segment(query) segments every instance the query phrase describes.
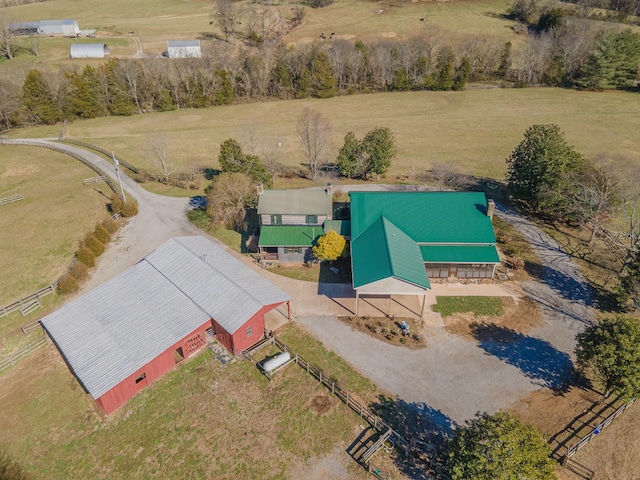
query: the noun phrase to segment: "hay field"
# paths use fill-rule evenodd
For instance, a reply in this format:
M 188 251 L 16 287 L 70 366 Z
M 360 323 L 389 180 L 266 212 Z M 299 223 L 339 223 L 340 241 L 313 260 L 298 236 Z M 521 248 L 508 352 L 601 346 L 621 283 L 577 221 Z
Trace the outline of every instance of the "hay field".
M 320 41 L 320 34 L 335 32 L 335 39 L 372 41 L 386 38 L 401 39 L 428 32 L 439 38 L 439 42 L 454 42 L 466 38 L 485 38 L 491 40 L 510 41 L 516 45 L 524 40 L 510 29 L 514 22 L 503 17 L 509 6 L 504 0 L 487 0 L 436 2 L 403 2 L 396 5 L 380 1 L 342 0 L 322 9 L 308 9 L 303 23 L 294 29 L 283 33 L 283 42 L 291 44 Z M 98 38 L 92 39 L 80 38 L 81 42 L 97 41 L 107 43 L 112 51 L 112 56 L 127 56 L 136 54 L 136 41 L 140 41 L 145 55 L 159 55 L 166 50 L 166 40 L 201 38 L 204 44 L 219 41 L 205 39 L 212 35 L 223 36 L 217 25 L 210 25 L 214 1 L 162 0 L 147 1 L 139 0 L 116 0 L 109 2 L 98 0 L 57 0 L 2 9 L 2 13 L 13 21 L 35 21 L 47 19 L 74 18 L 82 29 L 96 29 Z M 47 71 L 72 68 L 97 61 L 73 60 L 68 59 L 68 44 L 73 40 L 41 37 L 39 41 L 41 53 L 40 58 L 29 53 L 30 39 L 19 39 L 20 50 L 12 62 L 0 58 L 0 72 L 21 81 L 29 69 L 36 68 Z M 285 0 L 269 7 L 280 11 L 286 22 L 292 15 L 292 7 L 297 1 Z M 249 0 L 242 0 L 241 7 L 253 5 Z
M 101 193 L 110 194 L 110 190 L 103 183 L 96 186 L 83 186 L 82 179 L 95 176 L 95 172 L 73 158 L 48 150 L 24 146 L 0 145 L 0 197 L 23 193 L 25 200 L 0 207 L 0 271 L 2 275 L 0 294 L 0 304 L 7 304 L 48 285 L 63 273 L 71 260 L 79 242 L 87 232 L 106 217 L 108 198 Z
M 568 142 L 584 155 L 591 156 L 604 152 L 628 155 L 631 161 L 640 165 L 640 136 L 636 133 L 640 120 L 640 94 L 618 92 L 604 93 L 580 92 L 563 89 L 545 88 L 541 89 L 494 89 L 457 92 L 408 92 L 350 96 L 321 100 L 300 100 L 244 104 L 196 110 L 183 110 L 134 116 L 77 121 L 68 125 L 68 137 L 84 140 L 114 151 L 128 162 L 154 171 L 150 144 L 155 135 L 166 139 L 168 155 L 180 169 L 196 164 L 212 168 L 218 168 L 219 145 L 231 136 L 246 144 L 246 125 L 254 126 L 259 149 L 280 144 L 280 161 L 298 167 L 303 160 L 296 144 L 296 120 L 303 108 L 310 107 L 324 114 L 331 122 L 331 160 L 335 159 L 347 131 L 353 131 L 360 137 L 376 126 L 387 126 L 395 133 L 398 149 L 390 170 L 390 175 L 409 175 L 414 165 L 417 173 L 427 170 L 435 163 L 445 163 L 456 167 L 460 173 L 503 178 L 505 171 L 505 159 L 520 141 L 526 128 L 536 123 L 556 123 L 565 131 Z M 22 129 L 10 133 L 12 137 L 49 135 L 57 129 L 46 127 Z

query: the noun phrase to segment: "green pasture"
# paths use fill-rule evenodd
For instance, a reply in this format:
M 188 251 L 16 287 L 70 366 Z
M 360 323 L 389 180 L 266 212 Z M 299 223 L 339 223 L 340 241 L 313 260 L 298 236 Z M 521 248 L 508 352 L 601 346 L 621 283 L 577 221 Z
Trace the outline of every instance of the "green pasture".
M 48 285 L 64 273 L 76 250 L 78 243 L 86 233 L 107 216 L 107 205 L 110 192 L 106 184 L 83 186 L 82 179 L 96 176 L 95 172 L 73 158 L 49 150 L 25 146 L 0 145 L 0 198 L 22 193 L 26 200 L 0 206 L 0 270 L 2 277 L 0 284 L 0 304 L 5 305 Z
M 269 381 L 249 362 L 241 360 L 223 367 L 207 350 L 178 367 L 141 392 L 108 420 L 102 420 L 91 400 L 50 345 L 22 362 L 20 367 L 4 375 L 0 388 L 0 443 L 33 480 L 80 478 L 104 479 L 121 478 L 134 479 L 165 478 L 267 479 L 302 478 L 306 461 L 313 462 L 333 452 L 345 461 L 348 479 L 366 480 L 369 474 L 348 457 L 344 450 L 356 437 L 363 421 L 295 364 L 291 364 Z M 314 346 L 340 385 L 350 384 L 360 376 L 319 344 Z M 328 401 L 328 410 L 319 415 L 311 407 L 313 400 L 319 397 Z M 299 348 L 292 337 L 303 337 L 302 332 L 286 336 L 293 349 Z M 376 455 L 376 463 L 384 461 L 385 453 Z M 385 470 L 394 478 L 398 478 L 397 470 Z M 359 379 L 353 386 L 361 384 L 365 380 Z M 376 389 L 369 383 L 367 389 Z
M 397 154 L 390 169 L 390 175 L 410 175 L 414 167 L 418 175 L 437 163 L 449 164 L 460 172 L 503 179 L 506 169 L 505 159 L 521 140 L 526 129 L 536 123 L 556 123 L 565 132 L 568 142 L 584 155 L 593 156 L 602 153 L 626 155 L 631 163 L 640 164 L 640 137 L 636 131 L 640 120 L 640 94 L 619 92 L 600 93 L 551 88 L 535 89 L 488 89 L 457 92 L 407 92 L 348 96 L 322 100 L 313 99 L 243 104 L 196 110 L 190 109 L 125 117 L 106 117 L 69 123 L 67 130 L 68 137 L 91 142 L 113 151 L 132 164 L 154 171 L 152 145 L 154 137 L 161 136 L 166 142 L 168 156 L 179 170 L 195 165 L 218 169 L 219 145 L 228 138 L 235 138 L 246 145 L 246 126 L 252 126 L 259 148 L 272 147 L 280 142 L 279 161 L 296 168 L 304 161 L 297 146 L 295 130 L 297 118 L 303 108 L 309 107 L 322 113 L 331 124 L 329 160 L 334 160 L 347 132 L 354 131 L 360 138 L 376 126 L 390 127 L 397 138 Z M 53 127 L 19 129 L 9 133 L 13 137 L 29 137 L 50 136 L 60 129 Z

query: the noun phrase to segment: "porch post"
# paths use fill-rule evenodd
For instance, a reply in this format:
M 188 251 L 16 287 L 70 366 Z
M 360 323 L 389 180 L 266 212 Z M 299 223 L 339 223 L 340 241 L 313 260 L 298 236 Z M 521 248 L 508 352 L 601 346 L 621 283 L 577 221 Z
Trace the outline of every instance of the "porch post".
M 421 312 L 421 318 L 423 317 L 426 303 L 426 297 L 427 295 L 426 290 L 423 296 L 423 300 Z
M 288 300 L 287 303 L 287 317 L 290 322 L 291 319 L 291 315 L 290 300 Z
M 391 317 L 391 294 L 389 294 L 388 303 L 388 316 Z
M 356 289 L 356 293 L 355 310 L 355 315 L 358 316 L 358 306 L 359 294 L 357 290 Z

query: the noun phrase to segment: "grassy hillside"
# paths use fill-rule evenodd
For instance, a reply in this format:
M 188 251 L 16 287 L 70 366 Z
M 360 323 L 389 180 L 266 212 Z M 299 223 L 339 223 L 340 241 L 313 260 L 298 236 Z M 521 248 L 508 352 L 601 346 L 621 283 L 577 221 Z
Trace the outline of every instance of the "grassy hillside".
M 243 142 L 247 125 L 255 127 L 258 148 L 280 144 L 280 161 L 297 167 L 303 160 L 297 148 L 295 130 L 297 116 L 305 106 L 316 109 L 328 118 L 332 126 L 332 159 L 336 156 L 346 133 L 352 130 L 360 137 L 375 126 L 389 126 L 397 137 L 398 153 L 392 164 L 390 174 L 410 174 L 414 164 L 417 174 L 437 163 L 452 164 L 462 173 L 502 178 L 505 171 L 505 158 L 521 140 L 526 128 L 535 123 L 557 123 L 566 133 L 569 143 L 585 155 L 592 156 L 602 152 L 625 154 L 634 162 L 640 164 L 640 140 L 636 127 L 640 120 L 640 95 L 620 92 L 604 93 L 581 92 L 559 89 L 490 89 L 459 92 L 415 92 L 349 96 L 323 100 L 299 100 L 236 105 L 206 109 L 147 114 L 124 118 L 103 118 L 74 122 L 68 126 L 67 133 L 71 138 L 83 139 L 114 151 L 133 164 L 154 170 L 150 142 L 157 134 L 166 139 L 169 157 L 181 168 L 196 164 L 216 169 L 220 143 L 231 137 Z M 57 126 L 16 130 L 10 134 L 14 137 L 58 135 Z
M 372 2 L 360 0 L 342 0 L 321 10 L 308 8 L 303 24 L 293 29 L 286 26 L 292 15 L 292 6 L 299 2 L 286 0 L 267 7 L 279 11 L 285 21 L 282 40 L 286 43 L 306 43 L 320 40 L 320 33 L 335 33 L 334 39 L 369 41 L 388 38 L 399 39 L 427 33 L 439 43 L 479 37 L 517 43 L 523 40 L 509 28 L 515 23 L 503 17 L 508 5 L 502 0 L 455 1 L 442 3 L 422 2 L 403 2 L 393 6 L 385 2 Z M 166 51 L 166 40 L 200 38 L 205 48 L 220 40 L 211 40 L 211 36 L 223 37 L 216 24 L 210 24 L 214 1 L 158 0 L 152 2 L 139 0 L 116 0 L 109 2 L 98 0 L 57 0 L 2 9 L 1 13 L 13 21 L 36 21 L 46 19 L 74 18 L 82 29 L 96 29 L 98 34 L 96 40 L 81 38 L 81 42 L 96 41 L 108 43 L 114 57 L 136 54 L 136 41 L 140 41 L 144 54 L 158 55 Z M 87 60 L 70 60 L 68 45 L 74 40 L 40 37 L 40 57 L 35 57 L 30 51 L 30 39 L 19 39 L 20 49 L 12 62 L 0 58 L 0 73 L 21 80 L 30 68 L 46 70 L 68 69 L 86 64 Z M 243 8 L 256 5 L 246 0 L 237 3 Z
M 97 174 L 73 158 L 48 150 L 24 146 L 0 145 L 0 197 L 23 193 L 25 200 L 0 207 L 0 271 L 2 275 L 0 294 L 0 305 L 11 302 L 51 283 L 63 273 L 71 260 L 79 242 L 87 232 L 107 216 L 106 204 L 110 200 L 99 192 L 111 195 L 107 185 L 84 186 L 82 180 Z

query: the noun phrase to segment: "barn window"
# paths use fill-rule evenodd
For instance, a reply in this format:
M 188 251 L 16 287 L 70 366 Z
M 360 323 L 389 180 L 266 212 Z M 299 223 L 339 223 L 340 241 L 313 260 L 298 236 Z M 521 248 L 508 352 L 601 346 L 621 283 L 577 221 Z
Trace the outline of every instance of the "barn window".
M 246 332 L 246 336 L 248 337 L 252 336 L 252 327 L 247 327 Z
M 135 383 L 138 384 L 144 380 L 146 379 L 146 375 L 147 374 L 143 373 L 138 377 L 136 378 Z
M 271 215 L 271 224 L 274 225 L 282 225 L 282 215 L 278 214 L 273 214 L 275 215 Z
M 303 253 L 302 249 L 303 251 L 302 247 L 284 247 L 284 253 L 287 254 L 301 254 Z
M 316 215 L 307 215 L 306 218 L 306 223 L 309 224 L 317 224 L 318 222 L 318 216 Z

